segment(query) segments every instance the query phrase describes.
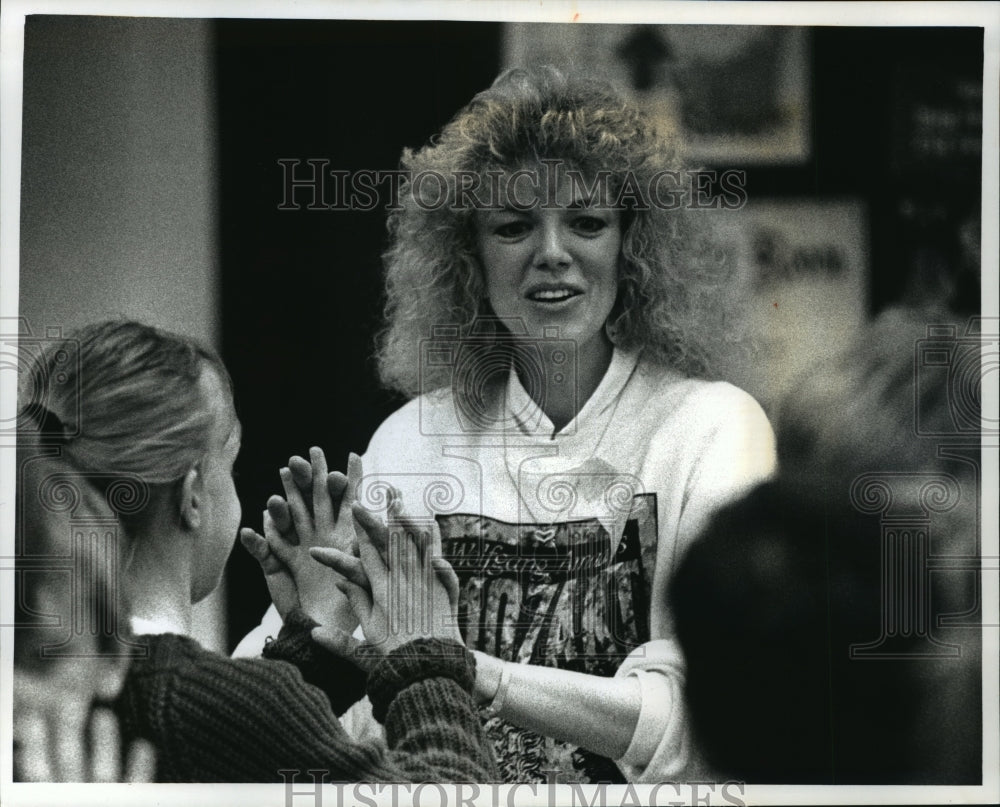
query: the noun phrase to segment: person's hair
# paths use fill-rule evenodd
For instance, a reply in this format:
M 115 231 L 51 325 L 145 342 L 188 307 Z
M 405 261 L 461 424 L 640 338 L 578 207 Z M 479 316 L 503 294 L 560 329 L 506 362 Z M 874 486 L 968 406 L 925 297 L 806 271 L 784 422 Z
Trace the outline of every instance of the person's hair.
M 556 160 L 562 168 L 576 169 L 589 183 L 599 170 L 609 172 L 609 198 L 615 200 L 626 178 L 645 190 L 659 171 L 678 171 L 682 167 L 676 145 L 658 135 L 648 117 L 607 83 L 568 75 L 548 66 L 505 71 L 488 89 L 476 95 L 430 143 L 417 151 L 405 149 L 400 162 L 406 179 L 401 185 L 398 208 L 390 212 L 388 223 L 390 245 L 385 255 L 385 325 L 378 337 L 378 372 L 384 385 L 409 396 L 446 384 L 448 368 L 418 367 L 419 341 L 432 337 L 434 325 L 457 326 L 463 335 L 476 315 L 490 314 L 485 304 L 485 282 L 476 244 L 473 204 L 457 204 L 461 176 L 477 176 L 483 188 L 491 185 L 487 172 L 519 170 L 539 160 Z M 706 375 L 711 368 L 711 343 L 726 334 L 725 310 L 718 289 L 727 269 L 721 252 L 712 245 L 696 211 L 653 204 L 636 204 L 623 192 L 622 235 L 618 301 L 610 318 L 612 340 L 623 349 L 643 347 L 648 356 L 690 375 Z M 438 178 L 432 183 L 417 180 L 432 173 Z
M 866 480 L 885 493 L 884 506 L 895 513 L 919 514 L 935 499 L 938 514 L 923 528 L 938 557 L 977 554 L 977 444 L 966 444 L 962 454 L 939 456 L 938 448 L 949 441 L 917 434 L 916 416 L 929 433 L 947 434 L 953 427 L 955 383 L 938 367 L 921 368 L 915 359 L 928 325 L 900 310 L 882 316 L 839 356 L 805 373 L 781 404 L 776 422 L 779 476 L 716 514 L 674 570 L 669 596 L 678 637 L 687 661 L 686 693 L 693 731 L 709 763 L 723 774 L 748 781 L 782 783 L 969 784 L 981 777 L 981 633 L 970 622 L 953 629 L 932 619 L 931 602 L 937 615 L 975 612 L 978 584 L 975 573 L 930 574 L 923 568 L 928 590 L 923 593 L 890 553 L 893 545 L 903 557 L 920 558 L 915 529 L 872 511 Z M 906 615 L 887 616 L 883 610 L 890 571 L 923 611 L 928 624 L 905 627 Z M 850 648 L 878 640 L 892 618 L 899 627 L 884 658 L 854 658 Z M 931 640 L 956 643 L 957 658 L 926 653 Z M 978 352 L 971 372 L 978 375 Z
M 16 668 L 43 672 L 56 667 L 54 660 L 45 656 L 43 648 L 65 639 L 65 628 L 84 613 L 95 621 L 91 635 L 83 635 L 81 643 L 92 642 L 95 649 L 106 644 L 115 633 L 116 620 L 125 606 L 110 588 L 106 558 L 99 557 L 98 545 L 118 555 L 119 569 L 127 549 L 124 540 L 112 545 L 106 537 L 109 532 L 123 537 L 116 529 L 116 516 L 106 499 L 83 475 L 61 457 L 41 454 L 27 446 L 18 451 L 18 493 L 15 511 L 15 548 L 19 569 L 15 579 L 15 611 L 19 628 L 14 640 L 14 658 Z M 67 575 L 66 560 L 71 560 L 76 568 Z M 51 615 L 59 615 L 61 624 L 52 624 Z M 75 537 L 73 518 L 81 535 Z M 86 568 L 89 573 L 81 575 L 76 570 Z
M 884 470 L 890 467 L 933 468 L 937 463 L 937 440 L 917 435 L 918 416 L 926 433 L 946 434 L 954 428 L 952 408 L 964 402 L 950 400 L 979 386 L 971 377 L 969 385 L 953 384 L 933 375 L 936 368 L 918 368 L 918 343 L 927 337 L 928 324 L 917 311 L 899 308 L 886 310 L 851 344 L 833 357 L 804 370 L 780 400 L 774 418 L 780 465 L 815 474 L 824 471 L 842 477 L 851 471 Z M 976 401 L 969 399 L 969 408 L 979 407 Z M 978 373 L 978 366 L 968 368 Z
M 114 320 L 87 325 L 49 346 L 43 355 L 31 390 L 24 386 L 24 412 L 45 441 L 58 443 L 66 460 L 79 470 L 109 481 L 116 475 L 136 477 L 150 487 L 177 482 L 207 451 L 215 416 L 199 382 L 206 366 L 215 370 L 223 387 L 232 390 L 229 374 L 217 354 L 193 339 L 134 321 Z

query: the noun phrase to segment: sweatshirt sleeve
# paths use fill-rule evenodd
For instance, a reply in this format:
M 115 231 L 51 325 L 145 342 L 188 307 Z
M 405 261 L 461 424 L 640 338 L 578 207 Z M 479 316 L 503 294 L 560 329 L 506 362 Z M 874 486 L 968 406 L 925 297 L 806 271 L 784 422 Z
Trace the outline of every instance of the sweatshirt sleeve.
M 702 409 L 703 424 L 697 459 L 687 478 L 674 558 L 676 564 L 718 509 L 740 499 L 756 486 L 768 480 L 776 472 L 777 458 L 775 436 L 765 413 L 753 397 L 729 384 L 719 384 L 715 398 Z
M 642 700 L 639 718 L 631 744 L 619 762 L 632 782 L 676 781 L 699 764 L 689 736 L 684 698 L 684 661 L 666 605 L 671 571 L 719 507 L 735 501 L 772 476 L 777 466 L 774 433 L 761 407 L 750 395 L 728 384 L 713 385 L 712 396 L 699 402 L 697 415 L 691 418 L 691 439 L 696 441 L 695 458 L 685 480 L 683 502 L 673 541 L 661 542 L 659 551 L 670 551 L 671 563 L 658 570 L 652 599 L 654 634 L 652 640 L 635 649 L 615 675 L 634 677 L 639 683 Z
M 684 664 L 679 646 L 674 639 L 659 639 L 643 644 L 630 654 L 616 673 L 616 677 L 633 677 L 638 681 L 642 700 L 639 718 L 630 745 L 618 762 L 629 781 L 638 782 L 680 781 L 691 760 L 691 752 L 684 705 Z

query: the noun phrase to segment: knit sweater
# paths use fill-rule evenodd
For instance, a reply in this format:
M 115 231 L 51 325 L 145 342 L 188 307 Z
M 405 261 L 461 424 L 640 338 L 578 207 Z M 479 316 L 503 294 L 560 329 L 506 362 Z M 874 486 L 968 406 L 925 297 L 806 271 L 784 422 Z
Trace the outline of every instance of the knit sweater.
M 148 648 L 148 655 L 132 663 L 118 706 L 125 740 L 139 736 L 150 739 L 157 752 L 157 782 L 282 782 L 310 771 L 325 771 L 324 781 L 397 782 L 401 781 L 482 782 L 498 779 L 470 694 L 476 671 L 472 655 L 455 643 L 424 639 L 411 642 L 378 660 L 367 680 L 351 662 L 334 656 L 313 643 L 308 631 L 316 624 L 300 612 L 288 619 L 278 639 L 267 644 L 263 659 L 233 659 L 205 650 L 190 638 L 170 633 L 138 637 Z M 345 732 L 336 718 L 365 692 L 366 686 L 376 717 L 384 723 L 387 747 L 379 743 L 356 744 Z

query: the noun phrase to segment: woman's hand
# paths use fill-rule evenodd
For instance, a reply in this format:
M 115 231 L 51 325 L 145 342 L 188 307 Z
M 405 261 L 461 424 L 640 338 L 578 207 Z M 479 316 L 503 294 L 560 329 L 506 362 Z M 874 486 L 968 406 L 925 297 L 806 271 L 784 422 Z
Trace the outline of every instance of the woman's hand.
M 347 476 L 339 472 L 328 472 L 325 456 L 320 448 L 312 448 L 309 462 L 293 456 L 288 466 L 280 471 L 285 497 L 273 496 L 269 499 L 263 520 L 264 538 L 248 528 L 240 532 L 243 543 L 260 562 L 275 605 L 283 617 L 297 605 L 320 624 L 351 631 L 358 624 L 345 596 L 335 585 L 338 576 L 309 556 L 312 547 L 329 547 L 351 552 L 356 540 L 351 508 L 362 472 L 360 457 L 349 455 Z
M 354 504 L 353 513 L 357 528 L 358 558 L 342 550 L 319 548 L 311 549 L 313 557 L 339 572 L 342 577 L 338 585 L 348 598 L 365 634 L 365 645 L 378 653 L 387 653 L 417 638 L 439 638 L 463 643 L 457 622 L 458 580 L 450 564 L 442 557 L 441 538 L 436 522 L 418 523 L 399 513 L 398 494 L 392 493 L 389 508 L 390 518 L 389 527 L 359 504 Z M 313 638 L 336 652 L 344 653 L 344 636 L 317 628 Z

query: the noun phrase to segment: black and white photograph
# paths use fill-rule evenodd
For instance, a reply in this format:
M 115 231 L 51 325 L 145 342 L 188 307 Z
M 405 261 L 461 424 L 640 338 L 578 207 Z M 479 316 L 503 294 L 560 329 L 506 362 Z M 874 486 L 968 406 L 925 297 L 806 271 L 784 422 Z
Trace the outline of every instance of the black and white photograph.
M 1000 3 L 309 2 L 300 4 L 10 0 L 2 9 L 0 377 L 0 796 L 4 804 L 539 805 L 994 803 L 1000 800 L 1000 551 L 998 547 L 1000 172 Z

